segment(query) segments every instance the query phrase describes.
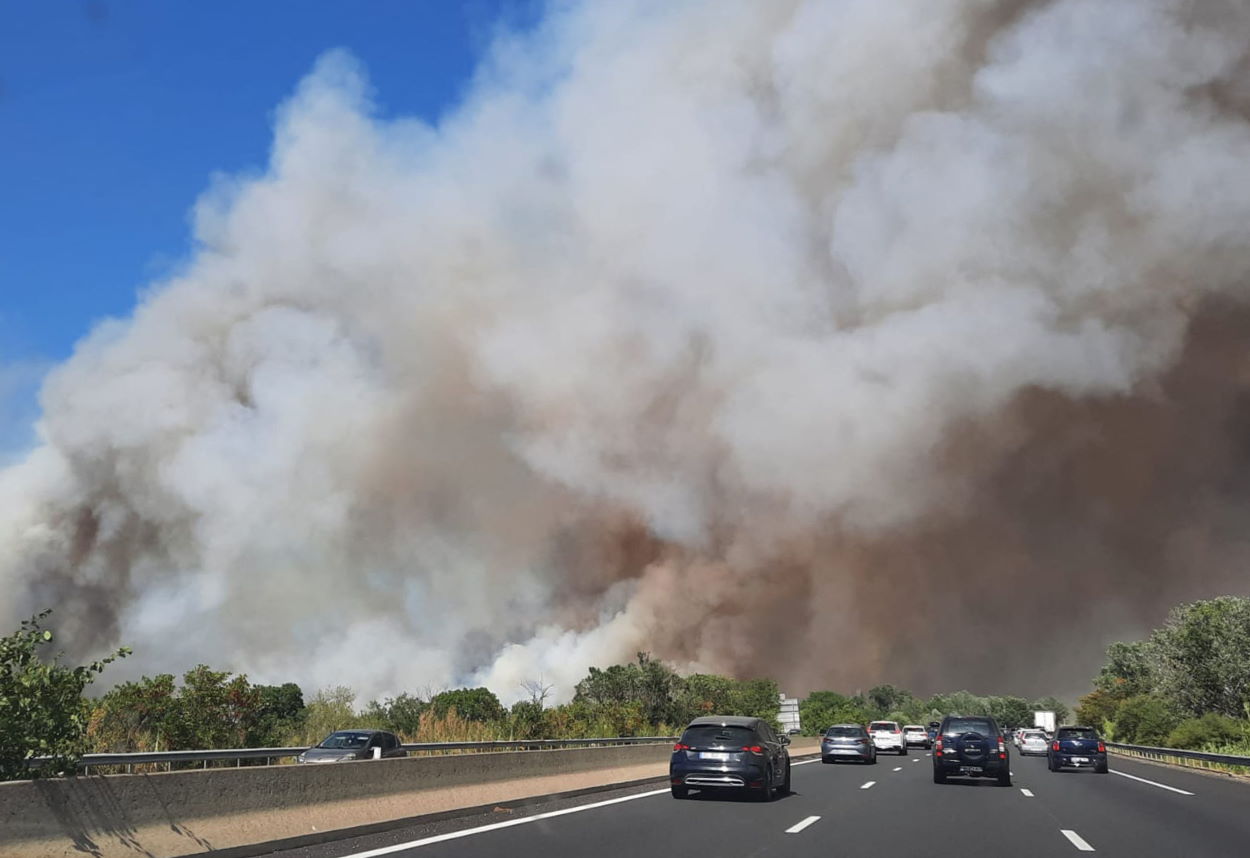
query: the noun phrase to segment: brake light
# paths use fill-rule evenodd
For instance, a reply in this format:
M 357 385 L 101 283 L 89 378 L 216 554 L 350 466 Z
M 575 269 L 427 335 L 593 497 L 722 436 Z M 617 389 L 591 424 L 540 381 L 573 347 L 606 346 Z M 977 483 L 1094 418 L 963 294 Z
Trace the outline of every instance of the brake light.
M 934 756 L 942 756 L 943 748 L 943 741 L 941 737 L 942 736 L 938 736 L 935 743 L 934 749 Z
M 897 734 L 901 733 L 901 730 L 897 729 L 896 729 L 892 731 L 892 733 Z
M 1105 753 L 1106 751 L 1105 745 L 1103 741 L 1099 739 L 1097 749 L 1099 753 Z
M 743 746 L 742 750 L 748 752 L 755 754 L 762 754 L 763 750 L 762 746 L 758 745 L 751 745 L 749 746 Z
M 692 746 L 678 742 L 674 745 L 673 750 L 676 751 L 687 751 L 692 750 Z
M 1054 741 L 1051 746 L 1052 750 L 1056 752 L 1060 751 L 1060 745 L 1058 741 Z

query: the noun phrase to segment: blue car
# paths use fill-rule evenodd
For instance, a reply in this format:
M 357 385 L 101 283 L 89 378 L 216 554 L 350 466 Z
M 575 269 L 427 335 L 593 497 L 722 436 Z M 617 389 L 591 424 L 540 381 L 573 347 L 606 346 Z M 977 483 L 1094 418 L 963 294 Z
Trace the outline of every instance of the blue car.
M 1105 744 L 1093 728 L 1081 726 L 1065 726 L 1058 729 L 1048 748 L 1048 768 L 1054 773 L 1065 767 L 1092 768 L 1097 773 L 1105 773 L 1109 771 Z

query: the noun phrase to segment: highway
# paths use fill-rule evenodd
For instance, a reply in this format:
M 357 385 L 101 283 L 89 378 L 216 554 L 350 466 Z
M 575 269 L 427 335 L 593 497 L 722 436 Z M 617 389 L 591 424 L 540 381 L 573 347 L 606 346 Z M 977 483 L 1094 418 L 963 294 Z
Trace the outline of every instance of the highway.
M 1109 775 L 1087 771 L 1048 772 L 1044 758 L 1012 755 L 1013 787 L 1003 788 L 986 779 L 934 785 L 927 752 L 914 749 L 908 757 L 880 756 L 877 766 L 795 762 L 792 794 L 767 804 L 729 797 L 696 795 L 685 801 L 673 800 L 662 783 L 524 807 L 497 808 L 490 813 L 279 853 L 282 858 L 380 858 L 384 855 L 429 858 L 558 858 L 664 856 L 761 856 L 899 858 L 906 856 L 976 858 L 1071 856 L 1087 851 L 1128 858 L 1245 858 L 1250 855 L 1250 785 L 1225 778 L 1115 758 Z

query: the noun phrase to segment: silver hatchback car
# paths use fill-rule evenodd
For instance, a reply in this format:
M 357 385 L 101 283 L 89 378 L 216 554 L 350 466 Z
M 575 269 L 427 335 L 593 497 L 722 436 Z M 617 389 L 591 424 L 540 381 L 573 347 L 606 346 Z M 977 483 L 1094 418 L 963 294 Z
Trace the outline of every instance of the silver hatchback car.
M 830 727 L 826 730 L 821 742 L 821 757 L 823 763 L 833 763 L 843 759 L 854 760 L 870 764 L 876 764 L 877 750 L 871 737 L 864 726 L 856 724 L 844 724 Z

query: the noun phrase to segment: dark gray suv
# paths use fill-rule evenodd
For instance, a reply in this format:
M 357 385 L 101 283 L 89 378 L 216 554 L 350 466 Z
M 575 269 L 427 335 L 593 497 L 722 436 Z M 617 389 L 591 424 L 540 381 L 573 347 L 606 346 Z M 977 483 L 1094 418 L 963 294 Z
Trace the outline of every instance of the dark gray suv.
M 788 736 L 777 734 L 771 725 L 762 719 L 736 716 L 707 716 L 692 721 L 674 746 L 670 762 L 671 793 L 674 798 L 687 798 L 690 789 L 734 789 L 752 794 L 762 801 L 771 801 L 777 793 L 789 794 L 791 780 Z

